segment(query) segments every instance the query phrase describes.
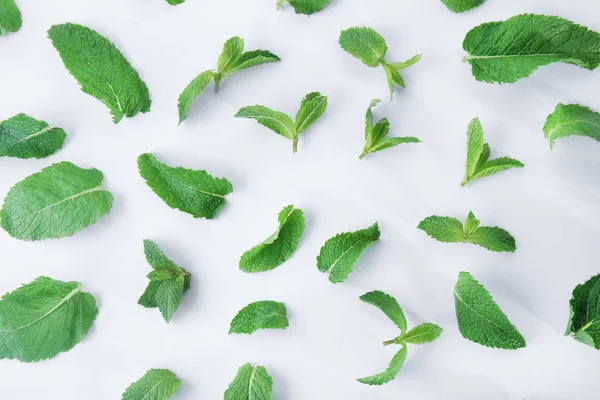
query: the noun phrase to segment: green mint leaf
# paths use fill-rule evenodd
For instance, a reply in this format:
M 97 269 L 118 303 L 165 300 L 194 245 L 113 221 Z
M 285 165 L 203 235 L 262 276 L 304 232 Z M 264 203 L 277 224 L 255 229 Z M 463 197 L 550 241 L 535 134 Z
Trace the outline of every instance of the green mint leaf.
M 364 384 L 371 385 L 380 385 L 384 384 L 393 380 L 400 371 L 406 359 L 407 355 L 407 349 L 406 345 L 402 345 L 402 347 L 396 354 L 392 359 L 387 369 L 382 373 L 376 375 L 358 379 L 358 381 Z
M 395 85 L 399 85 L 400 87 L 405 88 L 405 83 L 403 78 L 398 70 L 394 69 L 389 65 L 382 61 L 382 66 L 386 74 L 386 78 L 388 83 L 388 85 L 390 92 L 390 98 L 393 99 Z
M 35 119 L 25 114 L 21 113 L 13 117 L 0 123 L 0 156 L 14 157 L 23 159 L 36 158 L 38 159 L 47 157 L 55 153 L 63 147 L 66 138 L 66 134 L 63 129 L 57 128 L 50 128 L 46 122 Z
M 422 56 L 422 54 L 417 54 L 408 60 L 404 62 L 390 62 L 386 63 L 387 65 L 396 70 L 405 69 L 415 64 L 421 60 Z
M 506 230 L 496 227 L 491 227 L 483 226 L 485 227 L 480 227 L 474 232 L 467 237 L 467 242 L 478 245 L 491 251 L 500 252 L 514 252 L 516 249 L 515 239 Z
M 483 178 L 513 168 L 521 168 L 525 165 L 517 160 L 506 157 L 490 160 L 488 161 L 490 154 L 490 146 L 484 142 L 484 132 L 479 119 L 475 118 L 469 123 L 467 131 L 467 154 L 465 178 L 461 184 L 463 186 L 477 179 Z
M 423 230 L 428 235 L 437 241 L 449 243 L 465 243 L 463 224 L 459 220 L 450 217 L 430 216 L 420 222 L 417 228 Z
M 143 241 L 144 247 L 144 251 L 146 259 L 150 266 L 155 269 L 165 269 L 180 272 L 182 269 L 169 259 L 163 252 L 157 244 L 150 240 L 147 239 Z
M 600 349 L 600 310 L 598 306 L 600 303 L 600 274 L 594 276 L 584 283 L 577 285 L 573 291 L 571 299 L 569 303 L 570 309 L 570 314 L 568 326 L 565 335 L 572 334 L 575 339 L 596 349 Z
M 17 6 L 14 0 L 0 0 L 0 37 L 7 32 L 17 32 L 22 25 L 22 20 L 20 11 Z
M 185 0 L 167 0 L 167 3 L 174 6 L 174 5 L 178 5 L 181 4 L 185 2 Z
M 149 112 L 151 103 L 147 86 L 121 52 L 107 39 L 95 31 L 85 26 L 69 23 L 55 25 L 50 28 L 48 35 L 67 69 L 79 83 L 82 91 L 95 97 L 106 105 L 110 110 L 114 123 L 118 123 L 124 116 L 132 117 L 140 113 Z
M 194 101 L 212 80 L 214 75 L 212 71 L 208 70 L 201 73 L 189 83 L 179 96 L 178 103 L 179 125 L 188 117 L 190 109 Z
M 329 280 L 333 283 L 343 282 L 349 275 L 352 271 L 357 260 L 360 256 L 370 245 L 379 240 L 380 234 L 378 224 L 376 223 L 369 228 L 352 232 L 341 233 L 331 238 L 323 245 L 317 258 L 317 267 L 321 273 L 329 273 Z
M 300 108 L 296 116 L 295 124 L 297 135 L 299 135 L 304 132 L 322 116 L 326 110 L 328 105 L 328 100 L 326 96 L 322 96 L 319 92 L 314 92 L 306 95 L 304 99 L 302 100 Z
M 329 4 L 329 0 L 287 0 L 287 2 L 294 10 L 296 14 L 310 15 L 322 10 Z M 278 11 L 286 1 L 284 0 L 278 0 L 277 6 Z
M 372 136 L 372 132 L 374 128 L 374 123 L 372 109 L 380 103 L 382 101 L 379 99 L 376 99 L 372 100 L 367 110 L 365 118 L 365 140 L 369 141 Z
M 469 237 L 479 228 L 480 224 L 480 222 L 471 211 L 469 213 L 464 225 L 464 237 Z
M 304 215 L 302 210 L 295 208 L 291 205 L 286 207 L 279 213 L 278 218 L 279 226 L 276 232 L 264 241 L 242 255 L 239 264 L 240 269 L 245 272 L 251 273 L 267 271 L 277 267 L 290 258 L 297 247 L 300 239 L 304 231 L 305 225 Z
M 69 162 L 61 162 L 42 169 L 40 172 L 32 174 L 13 186 L 6 197 L 0 215 L 0 224 L 12 237 L 23 240 L 32 240 L 55 239 L 70 236 L 95 222 L 110 211 L 113 201 L 113 195 L 102 187 L 103 175 L 98 169 L 82 169 Z
M 365 27 L 353 27 L 341 32 L 339 39 L 339 44 L 344 50 L 370 67 L 377 67 L 384 58 L 387 52 L 388 48 L 384 38 L 371 28 Z
M 465 12 L 475 8 L 483 4 L 485 0 L 441 0 L 443 4 L 445 4 L 452 12 L 459 13 Z
M 264 367 L 260 366 L 255 367 L 250 364 L 244 364 L 238 371 L 235 377 L 224 394 L 224 400 L 271 400 L 273 381 Z
M 140 174 L 152 190 L 170 207 L 190 214 L 196 218 L 215 219 L 226 203 L 225 196 L 233 191 L 231 183 L 224 178 L 215 178 L 203 170 L 194 170 L 181 167 L 172 167 L 162 163 L 151 153 L 146 153 L 138 156 L 138 166 Z
M 284 329 L 289 326 L 286 307 L 283 303 L 272 301 L 258 301 L 250 304 L 240 310 L 231 322 L 229 333 L 246 334 L 251 334 L 260 329 Z
M 487 347 L 517 350 L 526 346 L 525 339 L 509 320 L 496 303 L 488 291 L 467 272 L 460 272 L 454 291 L 456 313 L 459 329 L 464 338 Z
M 222 52 L 218 59 L 217 66 L 217 71 L 225 71 L 237 62 L 244 52 L 244 46 L 245 48 L 244 40 L 238 37 L 232 37 L 225 42 Z
M 442 333 L 443 329 L 437 325 L 432 323 L 423 323 L 413 328 L 406 333 L 401 339 L 407 343 L 414 344 L 423 344 L 432 342 L 438 338 Z
M 369 149 L 368 148 L 367 154 L 372 153 L 396 146 L 400 144 L 421 143 L 420 139 L 413 137 L 394 137 L 386 139 L 380 141 Z
M 526 14 L 514 16 L 505 21 L 485 23 L 474 28 L 467 33 L 462 46 L 468 54 L 464 59 L 471 64 L 473 76 L 479 81 L 491 83 L 512 83 L 529 76 L 539 67 L 556 62 L 564 62 L 592 70 L 600 65 L 600 34 L 563 18 L 541 15 Z
M 173 396 L 180 386 L 181 382 L 174 373 L 166 369 L 150 369 L 143 377 L 129 386 L 122 396 L 122 400 L 167 400 Z
M 372 291 L 360 296 L 360 300 L 366 303 L 373 305 L 381 310 L 389 319 L 393 321 L 396 326 L 400 329 L 403 335 L 407 328 L 406 319 L 403 310 L 395 299 L 391 296 L 380 291 Z
M 600 142 L 600 114 L 593 111 L 587 107 L 575 104 L 566 105 L 559 103 L 556 107 L 553 113 L 548 116 L 543 129 L 545 138 L 549 140 L 551 149 L 553 147 L 556 140 L 563 137 L 574 135 L 588 137 Z
M 264 64 L 268 63 L 272 63 L 282 61 L 279 57 L 270 52 L 266 50 L 252 50 L 244 53 L 224 70 L 219 70 L 219 74 L 222 78 L 235 72 L 245 69 Z
M 4 295 L 0 301 L 0 358 L 16 359 L 23 362 L 36 362 L 54 357 L 60 353 L 68 351 L 81 341 L 91 327 L 97 315 L 98 311 L 94 297 L 82 291 L 82 285 L 76 282 L 64 282 L 45 277 L 39 277 L 32 282 Z

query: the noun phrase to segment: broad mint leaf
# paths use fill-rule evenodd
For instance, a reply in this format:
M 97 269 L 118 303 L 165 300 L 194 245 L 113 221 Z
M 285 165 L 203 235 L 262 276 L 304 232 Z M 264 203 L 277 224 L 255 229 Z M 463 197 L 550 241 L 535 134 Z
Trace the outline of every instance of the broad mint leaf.
M 407 326 L 406 319 L 403 310 L 395 299 L 391 296 L 380 291 L 372 291 L 360 296 L 360 300 L 366 303 L 373 305 L 381 310 L 399 328 L 402 333 L 406 332 Z
M 322 10 L 329 4 L 329 0 L 277 0 L 276 4 L 277 10 L 281 9 L 285 3 L 288 3 L 294 10 L 296 14 L 310 15 Z
M 267 271 L 275 268 L 290 258 L 293 253 L 296 249 L 305 227 L 305 222 L 302 210 L 295 208 L 291 205 L 286 207 L 279 213 L 278 217 L 279 227 L 271 236 L 261 243 L 243 254 L 238 265 L 243 272 L 253 273 Z
M 526 347 L 525 339 L 509 320 L 494 300 L 488 291 L 467 272 L 460 272 L 454 291 L 456 313 L 459 329 L 464 338 L 487 347 L 507 349 L 512 350 Z
M 407 357 L 407 346 L 403 343 L 401 348 L 392 359 L 387 369 L 383 372 L 379 374 L 363 378 L 358 379 L 358 381 L 364 384 L 371 385 L 382 385 L 389 382 L 394 379 L 401 369 Z
M 13 117 L 0 123 L 0 157 L 4 156 L 25 159 L 36 158 L 38 159 L 47 157 L 55 153 L 63 147 L 66 138 L 66 134 L 63 129 L 57 128 L 50 128 L 46 122 L 35 119 L 25 114 L 21 113 Z
M 147 86 L 121 52 L 107 39 L 95 31 L 85 26 L 69 23 L 55 25 L 50 28 L 48 35 L 67 69 L 79 83 L 82 91 L 95 97 L 106 105 L 110 110 L 114 123 L 118 123 L 124 116 L 132 117 L 140 113 L 145 113 L 149 111 L 151 102 Z
M 464 235 L 464 231 L 463 224 L 457 219 L 449 217 L 431 216 L 426 218 L 419 223 L 418 228 L 422 230 L 434 239 L 441 242 L 454 243 L 462 243 L 466 242 Z
M 298 137 L 323 115 L 327 108 L 328 102 L 327 98 L 316 91 L 305 96 L 297 113 L 295 122 L 287 115 L 260 105 L 248 106 L 241 109 L 236 113 L 235 117 L 253 119 L 280 135 L 293 141 L 293 153 L 297 151 Z
M 232 37 L 225 42 L 222 53 L 218 59 L 216 70 L 208 70 L 201 73 L 188 84 L 179 97 L 178 103 L 179 125 L 187 118 L 194 101 L 199 96 L 212 80 L 214 80 L 214 92 L 218 93 L 220 89 L 220 85 L 223 78 L 235 72 L 252 67 L 267 63 L 277 62 L 281 61 L 279 57 L 266 50 L 257 50 L 244 52 L 244 40 L 238 37 Z
M 422 344 L 429 343 L 437 339 L 442 333 L 443 329 L 437 325 L 432 323 L 424 323 L 413 328 L 405 334 L 401 339 L 407 343 L 414 344 Z
M 461 13 L 475 8 L 483 4 L 485 0 L 441 0 L 450 10 L 456 13 Z
M 244 364 L 238 371 L 235 377 L 224 394 L 224 400 L 271 400 L 273 381 L 265 368 L 261 366 L 253 366 L 250 364 Z
M 549 140 L 551 149 L 553 147 L 556 140 L 563 137 L 575 135 L 587 137 L 600 142 L 600 114 L 593 111 L 587 107 L 575 104 L 566 105 L 559 103 L 556 107 L 553 113 L 548 116 L 543 129 L 545 138 Z
M 386 135 L 388 134 L 390 127 L 389 121 L 385 118 L 380 119 L 375 125 L 374 123 L 372 109 L 382 100 L 374 98 L 371 102 L 367 110 L 365 120 L 365 145 L 359 158 L 362 159 L 368 154 L 406 143 L 420 143 L 419 139 L 415 137 L 396 137 L 385 139 Z
M 229 333 L 246 334 L 250 334 L 260 329 L 284 329 L 289 326 L 286 307 L 283 303 L 272 301 L 258 301 L 248 305 L 239 311 L 231 322 Z
M 138 304 L 148 308 L 159 308 L 164 319 L 168 324 L 170 322 L 181 301 L 183 293 L 189 289 L 191 280 L 191 274 L 171 261 L 154 242 L 146 239 L 144 242 L 144 250 L 147 261 L 153 269 L 147 276 L 150 281 L 147 288 L 138 301 Z
M 166 369 L 150 369 L 143 377 L 129 386 L 122 396 L 122 400 L 166 400 L 170 399 L 180 386 L 181 382 L 174 373 Z
M 17 32 L 22 25 L 22 20 L 20 11 L 17 6 L 14 0 L 0 0 L 0 36 L 4 35 L 7 32 Z
M 594 276 L 584 283 L 577 285 L 573 291 L 571 299 L 569 303 L 570 309 L 570 313 L 568 325 L 565 335 L 573 335 L 574 339 L 600 350 L 600 274 Z
M 225 196 L 233 191 L 231 183 L 224 178 L 215 178 L 203 170 L 194 170 L 181 167 L 172 167 L 162 163 L 152 153 L 146 153 L 138 156 L 138 166 L 140 174 L 152 190 L 170 207 L 190 214 L 196 218 L 215 219 L 226 203 Z
M 515 16 L 503 22 L 490 22 L 477 26 L 467 33 L 463 43 L 463 48 L 468 54 L 463 61 L 471 63 L 473 76 L 479 81 L 491 83 L 513 83 L 520 79 L 528 77 L 539 67 L 556 62 L 564 62 L 592 70 L 600 65 L 600 34 L 565 19 L 553 16 L 525 14 Z
M 472 181 L 498 173 L 511 168 L 521 168 L 524 166 L 520 161 L 506 157 L 490 160 L 488 160 L 490 155 L 490 147 L 484 142 L 484 132 L 479 119 L 475 118 L 469 123 L 467 131 L 467 155 L 465 176 L 461 185 L 464 186 Z
M 344 281 L 352 271 L 355 263 L 360 256 L 370 245 L 379 240 L 380 233 L 377 222 L 369 228 L 352 232 L 341 233 L 328 240 L 323 246 L 317 258 L 317 266 L 320 272 L 329 273 L 329 280 L 333 283 L 338 283 Z
M 12 187 L 5 199 L 0 215 L 0 225 L 13 237 L 23 240 L 33 240 L 54 239 L 70 236 L 95 222 L 110 211 L 113 203 L 113 195 L 102 187 L 103 175 L 98 169 L 82 169 L 69 162 L 61 162 L 45 168 L 40 171 L 29 176 Z
M 4 295 L 0 301 L 0 358 L 16 359 L 23 362 L 36 362 L 54 357 L 60 353 L 68 351 L 81 341 L 91 327 L 97 315 L 98 311 L 94 297 L 82 291 L 82 285 L 76 282 L 64 282 L 45 277 L 39 277 L 32 282 Z

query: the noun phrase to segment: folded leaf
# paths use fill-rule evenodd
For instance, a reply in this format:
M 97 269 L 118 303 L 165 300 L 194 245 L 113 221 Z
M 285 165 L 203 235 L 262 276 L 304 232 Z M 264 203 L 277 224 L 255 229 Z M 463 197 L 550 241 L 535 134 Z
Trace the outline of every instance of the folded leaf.
M 339 44 L 344 50 L 370 67 L 377 67 L 385 56 L 387 52 L 388 48 L 384 38 L 371 28 L 365 27 L 354 27 L 341 32 L 339 39 Z
M 567 329 L 565 335 L 572 335 L 575 339 L 596 349 L 600 349 L 600 306 L 600 274 L 594 276 L 584 283 L 577 285 L 573 291 L 571 299 L 569 303 L 570 309 L 570 315 Z
M 172 167 L 162 163 L 151 153 L 146 153 L 138 156 L 138 166 L 140 174 L 152 190 L 169 206 L 190 214 L 196 218 L 215 219 L 226 203 L 225 196 L 233 191 L 231 183 L 224 178 L 215 178 L 203 170 L 195 170 L 178 167 Z
M 296 14 L 301 14 L 310 15 L 322 10 L 329 4 L 329 0 L 286 0 L 294 10 Z
M 472 73 L 477 80 L 492 83 L 513 83 L 532 74 L 537 68 L 556 62 L 564 62 L 592 70 L 600 65 L 600 34 L 565 19 L 553 16 L 524 14 L 515 16 L 503 22 L 491 22 L 480 25 L 468 32 L 463 43 L 463 49 L 469 53 L 464 59 L 472 65 Z
M 284 329 L 289 326 L 286 307 L 283 303 L 272 301 L 258 301 L 248 305 L 238 312 L 238 313 L 231 322 L 229 333 L 246 334 L 250 334 L 260 329 Z
M 416 143 L 421 143 L 420 139 L 413 137 L 394 137 L 382 140 L 373 146 L 369 149 L 368 153 L 372 153 L 396 146 L 401 144 Z
M 178 101 L 179 124 L 185 120 L 189 114 L 190 108 L 194 101 L 202 92 L 211 81 L 214 75 L 212 71 L 208 70 L 201 73 L 189 83 L 180 95 Z
M 514 350 L 525 347 L 526 343 L 524 338 L 509 320 L 496 303 L 488 291 L 467 272 L 460 272 L 454 291 L 456 313 L 459 329 L 464 338 L 488 347 Z
M 319 92 L 314 92 L 305 96 L 305 97 L 302 101 L 300 108 L 296 116 L 295 124 L 297 135 L 299 135 L 305 131 L 324 114 L 328 105 L 328 100 L 326 96 L 321 96 Z
M 588 137 L 600 142 L 600 114 L 593 111 L 587 107 L 575 104 L 566 105 L 559 103 L 556 107 L 553 113 L 548 116 L 544 128 L 544 135 L 549 140 L 551 149 L 556 140 L 562 137 L 574 135 Z
M 238 371 L 235 377 L 224 394 L 224 400 L 271 400 L 271 396 L 273 384 L 273 380 L 264 367 L 260 366 L 255 367 L 250 364 L 244 364 Z
M 393 380 L 400 371 L 406 359 L 407 355 L 407 348 L 405 344 L 396 354 L 392 359 L 387 369 L 382 373 L 372 376 L 358 379 L 359 382 L 369 385 L 381 385 Z
M 484 3 L 484 0 L 441 0 L 452 12 L 459 13 L 464 12 L 475 8 L 479 6 Z
M 150 101 L 148 89 L 135 70 L 119 50 L 107 39 L 95 31 L 85 26 L 69 23 L 55 25 L 50 28 L 48 35 L 67 69 L 79 83 L 82 91 L 95 97 L 105 104 L 110 110 L 114 123 L 118 123 L 124 116 L 132 117 L 139 113 L 144 113 L 150 110 Z
M 491 160 L 479 166 L 477 171 L 470 179 L 470 181 L 490 176 L 503 171 L 514 168 L 523 168 L 524 164 L 517 160 L 506 157 L 502 157 L 495 159 Z
M 252 50 L 244 53 L 237 59 L 225 69 L 218 73 L 223 77 L 224 77 L 238 71 L 260 65 L 268 63 L 272 63 L 282 61 L 279 57 L 270 52 L 266 50 Z
M 17 6 L 14 0 L 0 0 L 0 37 L 7 32 L 17 32 L 22 25 L 22 20 L 20 11 Z
M 150 369 L 142 378 L 130 385 L 122 396 L 122 400 L 169 400 L 178 389 L 181 383 L 177 376 L 167 369 Z
M 18 359 L 23 362 L 36 362 L 54 357 L 60 353 L 68 351 L 81 341 L 91 327 L 98 313 L 96 302 L 93 296 L 82 291 L 82 285 L 76 282 L 64 282 L 45 277 L 39 277 L 32 282 L 4 295 L 0 301 L 0 358 Z
M 402 339 L 407 343 L 416 344 L 423 344 L 432 342 L 438 338 L 442 333 L 443 329 L 437 325 L 432 323 L 424 323 L 417 326 L 412 329 L 405 334 Z
M 47 157 L 55 153 L 63 147 L 66 138 L 66 134 L 63 129 L 57 128 L 50 128 L 46 122 L 34 119 L 25 114 L 21 113 L 13 117 L 0 123 L 0 156 L 14 157 L 23 159 L 36 158 L 38 159 Z
M 290 117 L 283 113 L 272 110 L 264 106 L 258 105 L 253 106 L 249 106 L 241 108 L 235 115 L 236 118 L 245 118 L 254 119 L 262 125 L 270 129 L 276 133 L 289 139 L 293 139 L 296 134 L 294 121 Z
M 374 291 L 364 294 L 359 298 L 364 302 L 373 305 L 385 313 L 401 331 L 402 335 L 406 331 L 407 327 L 406 319 L 403 310 L 395 299 L 391 296 L 380 291 Z

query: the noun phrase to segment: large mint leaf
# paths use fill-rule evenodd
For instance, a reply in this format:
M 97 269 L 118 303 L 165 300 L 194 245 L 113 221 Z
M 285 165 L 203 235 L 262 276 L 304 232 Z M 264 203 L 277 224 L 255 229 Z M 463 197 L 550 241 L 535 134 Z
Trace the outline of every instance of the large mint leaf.
M 364 384 L 371 385 L 382 385 L 393 380 L 400 371 L 406 359 L 407 355 L 407 347 L 404 343 L 401 348 L 392 359 L 387 369 L 383 372 L 379 374 L 363 378 L 358 379 L 358 381 Z
M 201 73 L 186 86 L 178 98 L 178 103 L 179 125 L 188 117 L 190 109 L 194 101 L 202 92 L 211 81 L 213 79 L 214 73 L 210 70 Z
M 13 157 L 24 159 L 35 158 L 45 158 L 55 153 L 63 147 L 66 138 L 66 134 L 63 129 L 57 128 L 50 128 L 46 122 L 35 119 L 25 114 L 21 113 L 13 117 L 0 123 L 0 157 L 4 156 Z
M 76 282 L 64 282 L 45 277 L 40 277 L 32 282 L 4 295 L 0 301 L 0 358 L 17 359 L 24 362 L 35 362 L 55 357 L 59 353 L 68 351 L 81 341 L 91 327 L 97 315 L 98 311 L 94 297 L 82 291 L 82 285 Z
M 130 385 L 124 393 L 123 392 L 122 400 L 168 400 L 178 389 L 181 383 L 181 382 L 174 373 L 166 369 L 150 369 L 142 378 Z
M 287 311 L 285 306 L 282 302 L 268 301 L 258 301 L 252 303 L 241 309 L 231 322 L 229 333 L 250 334 L 260 329 L 284 329 L 288 327 Z
M 407 328 L 407 322 L 403 310 L 394 297 L 380 291 L 373 291 L 365 294 L 360 297 L 360 300 L 366 303 L 373 305 L 381 310 L 389 319 L 393 321 L 396 326 L 401 330 L 401 334 L 405 332 Z
M 85 26 L 69 23 L 52 26 L 48 32 L 48 36 L 59 53 L 66 68 L 81 85 L 81 90 L 97 98 L 107 106 L 113 116 L 113 121 L 117 124 L 124 116 L 132 117 L 141 112 L 144 113 L 150 110 L 150 101 L 148 89 L 136 71 L 118 49 L 107 39 L 95 31 Z
M 138 156 L 138 166 L 140 174 L 145 180 L 149 187 L 169 206 L 190 214 L 197 218 L 215 219 L 226 203 L 225 196 L 233 191 L 233 187 L 229 181 L 223 178 L 214 178 L 203 170 L 195 170 L 178 167 L 172 167 L 162 163 L 152 153 L 146 153 Z
M 371 28 L 365 27 L 353 27 L 341 32 L 339 39 L 339 44 L 344 50 L 370 67 L 377 67 L 386 55 L 388 48 L 384 38 Z
M 588 137 L 600 142 L 600 114 L 593 111 L 587 107 L 575 104 L 566 105 L 559 103 L 556 107 L 553 113 L 548 116 L 543 129 L 544 135 L 549 141 L 551 149 L 556 140 L 563 137 L 574 135 Z
M 102 187 L 103 175 L 98 169 L 82 169 L 69 162 L 61 162 L 45 168 L 39 172 L 29 176 L 11 188 L 0 211 L 0 225 L 13 237 L 24 240 L 38 240 L 70 236 L 95 222 L 110 211 L 113 201 L 113 195 Z
M 479 6 L 484 3 L 484 0 L 441 0 L 452 12 L 459 13 L 464 12 L 475 8 Z
M 469 53 L 464 59 L 472 65 L 472 73 L 477 80 L 492 83 L 513 83 L 532 74 L 537 68 L 556 62 L 564 62 L 592 70 L 600 65 L 600 34 L 565 19 L 553 16 L 524 14 L 515 16 L 503 22 L 490 22 L 477 26 L 467 33 L 463 43 L 463 49 Z
M 571 299 L 569 303 L 570 307 L 570 313 L 568 325 L 565 335 L 573 335 L 574 339 L 600 350 L 600 274 L 594 276 L 584 283 L 577 285 L 573 291 Z
M 250 364 L 244 364 L 238 371 L 235 377 L 224 394 L 224 400 L 271 400 L 273 381 L 265 368 L 261 366 L 253 366 Z
M 22 20 L 20 11 L 17 6 L 14 0 L 0 0 L 0 36 L 7 32 L 15 32 L 19 30 L 22 24 Z

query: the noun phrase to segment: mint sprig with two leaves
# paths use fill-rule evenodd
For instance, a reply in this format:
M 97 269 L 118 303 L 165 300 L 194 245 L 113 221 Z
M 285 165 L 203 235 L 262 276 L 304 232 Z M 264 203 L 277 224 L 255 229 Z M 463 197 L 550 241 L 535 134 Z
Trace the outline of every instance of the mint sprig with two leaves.
M 296 153 L 299 136 L 311 126 L 323 115 L 327 108 L 328 100 L 326 96 L 322 96 L 319 92 L 313 92 L 306 95 L 302 101 L 294 122 L 288 115 L 281 112 L 275 111 L 267 107 L 260 105 L 248 106 L 241 109 L 235 114 L 235 117 L 253 119 L 280 135 L 293 141 L 293 152 Z
M 266 50 L 262 50 L 244 51 L 244 40 L 238 37 L 233 37 L 226 41 L 221 54 L 218 59 L 216 70 L 208 70 L 201 73 L 189 83 L 180 95 L 178 101 L 179 125 L 187 118 L 194 100 L 198 97 L 211 81 L 214 81 L 214 89 L 215 93 L 219 92 L 221 82 L 225 77 L 241 70 L 267 63 L 277 62 L 281 61 L 279 57 Z
M 385 72 L 390 92 L 391 98 L 393 96 L 395 85 L 405 88 L 405 83 L 403 78 L 399 71 L 415 64 L 422 58 L 421 54 L 416 55 L 404 62 L 389 62 L 385 58 L 388 48 L 385 39 L 373 29 L 366 27 L 353 27 L 341 32 L 339 39 L 339 44 L 344 50 L 370 67 L 374 68 L 381 65 Z
M 285 4 L 289 4 L 294 10 L 296 14 L 312 15 L 313 14 L 324 9 L 329 3 L 329 0 L 276 0 L 276 9 L 281 10 Z
M 400 330 L 400 334 L 396 338 L 383 342 L 384 346 L 396 344 L 402 346 L 401 348 L 392 359 L 387 369 L 380 374 L 358 379 L 359 382 L 369 385 L 381 385 L 393 380 L 400 371 L 407 357 L 408 351 L 408 344 L 423 344 L 432 342 L 438 338 L 442 333 L 443 329 L 435 324 L 431 323 L 423 323 L 407 331 L 407 322 L 403 310 L 394 297 L 380 291 L 374 291 L 364 294 L 359 298 L 364 302 L 373 305 L 381 310 Z

